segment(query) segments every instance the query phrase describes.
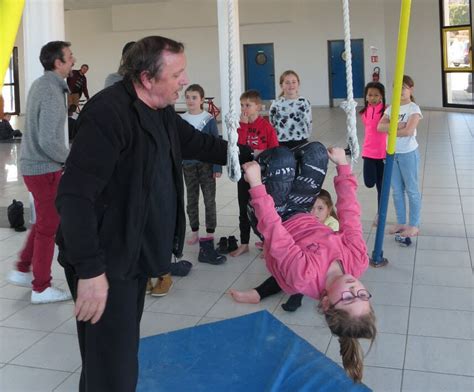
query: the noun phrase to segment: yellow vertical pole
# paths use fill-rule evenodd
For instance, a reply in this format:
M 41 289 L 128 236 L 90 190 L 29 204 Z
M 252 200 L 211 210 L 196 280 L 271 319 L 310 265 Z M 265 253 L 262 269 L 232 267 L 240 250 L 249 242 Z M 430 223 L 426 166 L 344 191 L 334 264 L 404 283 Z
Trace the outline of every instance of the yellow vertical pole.
M 395 153 L 396 141 L 400 103 L 406 55 L 411 7 L 411 0 L 402 0 L 401 5 L 401 9 L 399 31 L 397 51 L 397 56 L 395 70 L 394 86 L 392 95 L 391 106 L 391 115 L 387 151 L 390 155 Z
M 374 248 L 370 262 L 370 265 L 374 267 L 381 267 L 387 265 L 388 261 L 383 255 L 383 243 L 391 181 L 392 172 L 394 160 L 398 123 L 398 119 L 406 55 L 411 5 L 411 0 L 402 0 L 401 5 L 400 20 L 398 40 L 397 54 L 393 92 L 391 101 L 392 105 L 386 159 L 380 201 L 378 222 L 375 240 Z

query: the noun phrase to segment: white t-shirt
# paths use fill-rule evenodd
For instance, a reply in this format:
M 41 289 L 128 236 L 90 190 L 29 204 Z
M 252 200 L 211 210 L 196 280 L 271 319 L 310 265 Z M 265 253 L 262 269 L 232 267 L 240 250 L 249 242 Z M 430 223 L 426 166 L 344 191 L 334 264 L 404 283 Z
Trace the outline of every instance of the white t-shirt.
M 194 115 L 187 112 L 181 114 L 181 117 L 185 120 L 195 128 L 200 131 L 202 131 L 202 130 L 212 117 L 212 115 L 206 111 L 204 111 L 199 114 Z
M 418 146 L 416 138 L 417 130 L 416 132 L 416 128 L 413 136 L 397 137 L 396 142 L 396 153 L 406 153 L 414 151 Z M 408 122 L 409 117 L 414 114 L 418 114 L 422 119 L 423 117 L 421 111 L 419 107 L 416 103 L 410 102 L 409 104 L 401 105 L 399 111 L 399 117 L 398 122 Z M 385 110 L 385 114 L 390 120 L 391 110 L 391 105 Z

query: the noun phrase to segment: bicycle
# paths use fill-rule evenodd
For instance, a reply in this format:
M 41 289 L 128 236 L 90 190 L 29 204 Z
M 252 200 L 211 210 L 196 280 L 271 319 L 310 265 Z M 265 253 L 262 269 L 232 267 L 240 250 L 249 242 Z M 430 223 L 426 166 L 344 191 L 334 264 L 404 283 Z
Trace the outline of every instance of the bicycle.
M 217 118 L 221 112 L 220 108 L 217 107 L 213 102 L 214 97 L 205 97 L 205 102 L 208 106 L 208 110 L 207 110 L 217 121 Z

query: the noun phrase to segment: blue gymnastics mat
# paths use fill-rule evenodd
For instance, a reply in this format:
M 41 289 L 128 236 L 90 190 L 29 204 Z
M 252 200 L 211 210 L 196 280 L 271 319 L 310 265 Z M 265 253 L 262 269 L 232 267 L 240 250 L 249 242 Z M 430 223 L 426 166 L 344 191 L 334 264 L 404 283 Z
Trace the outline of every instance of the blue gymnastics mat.
M 325 392 L 370 391 L 365 385 L 353 383 L 346 375 L 343 369 L 296 334 L 265 310 L 253 314 L 167 333 L 141 339 L 139 354 L 140 369 L 137 392 L 171 391 L 184 392 L 188 391 L 199 392 L 277 392 L 321 391 Z

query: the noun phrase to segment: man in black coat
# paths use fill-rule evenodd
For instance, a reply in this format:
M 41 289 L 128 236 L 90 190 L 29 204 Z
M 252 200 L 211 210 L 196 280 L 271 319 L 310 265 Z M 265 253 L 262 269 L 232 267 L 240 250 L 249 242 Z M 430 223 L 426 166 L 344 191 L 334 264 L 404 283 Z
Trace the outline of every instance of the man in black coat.
M 197 131 L 177 115 L 172 107 L 188 80 L 185 69 L 186 59 L 182 44 L 163 37 L 145 37 L 132 47 L 124 62 L 124 80 L 94 96 L 83 109 L 77 121 L 77 135 L 66 163 L 56 202 L 61 219 L 57 237 L 60 252 L 58 259 L 65 269 L 66 277 L 75 301 L 75 310 L 82 361 L 80 391 L 135 391 L 138 373 L 139 326 L 143 309 L 147 277 L 160 276 L 169 272 L 172 253 L 179 256 L 182 252 L 185 231 L 184 194 L 181 163 L 183 159 L 194 159 L 216 164 L 226 164 L 227 142 Z

